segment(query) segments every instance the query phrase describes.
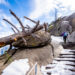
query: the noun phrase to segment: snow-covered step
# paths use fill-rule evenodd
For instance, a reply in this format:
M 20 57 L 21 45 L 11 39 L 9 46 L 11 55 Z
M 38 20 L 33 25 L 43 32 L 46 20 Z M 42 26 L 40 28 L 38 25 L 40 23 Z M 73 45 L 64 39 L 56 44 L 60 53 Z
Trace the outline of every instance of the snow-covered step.
M 48 72 L 45 74 L 43 75 L 75 75 L 75 72 L 73 72 L 69 71 L 69 70 L 65 72 L 64 69 L 63 71 L 57 72 L 51 72 L 53 73 L 49 72 Z
M 61 53 L 64 52 L 71 52 L 69 51 L 75 52 L 75 50 L 67 50 L 65 49 L 61 51 Z
M 65 65 L 62 65 L 62 66 L 59 65 L 59 66 L 58 65 L 54 68 L 53 69 L 45 69 L 45 71 L 44 72 L 46 72 L 46 73 L 53 73 L 53 72 L 56 72 L 56 75 L 58 72 L 64 71 L 65 73 L 67 70 L 72 72 L 73 71 L 75 73 L 73 70 L 75 69 L 75 67 L 72 67 L 72 66 L 65 66 Z M 63 66 L 63 67 L 62 67 Z
M 73 54 L 72 56 L 66 55 L 67 56 L 64 55 L 59 57 L 60 58 L 75 58 L 75 56 Z
M 75 74 L 75 70 L 74 72 L 75 68 L 75 67 L 65 65 L 61 63 L 57 64 L 54 68 L 49 69 L 45 69 L 44 74 L 42 75 L 50 75 L 48 74 L 52 75 L 56 75 L 56 74 L 59 75 L 65 75 L 63 74 L 67 75 L 65 74 L 70 75 L 71 75 Z M 54 74 L 54 73 L 55 73 L 55 74 Z
M 43 75 L 75 75 L 75 50 L 71 50 L 65 49 L 62 51 L 61 52 L 61 53 L 59 57 L 58 58 L 54 58 L 53 62 L 51 63 L 53 64 L 50 64 L 44 67 L 46 68 L 43 70 Z
M 75 50 L 68 49 L 64 49 L 64 51 L 68 51 L 71 52 L 69 51 L 75 52 Z
M 46 66 L 46 69 L 54 68 L 57 64 L 50 64 Z
M 61 55 L 74 55 L 75 53 L 71 52 L 66 52 L 64 53 L 59 54 Z
M 62 55 L 59 57 L 75 57 L 75 55 Z
M 75 50 L 63 50 L 62 49 L 61 54 L 74 54 L 75 52 Z
M 75 58 L 56 58 L 53 60 L 65 60 L 66 61 L 67 60 L 72 61 L 70 60 L 75 60 Z
M 70 61 L 55 61 L 54 59 L 53 64 L 63 63 L 66 64 L 73 64 L 74 66 L 75 63 Z
M 75 60 L 70 60 L 72 59 L 69 60 L 59 59 L 55 61 L 68 61 L 75 62 Z

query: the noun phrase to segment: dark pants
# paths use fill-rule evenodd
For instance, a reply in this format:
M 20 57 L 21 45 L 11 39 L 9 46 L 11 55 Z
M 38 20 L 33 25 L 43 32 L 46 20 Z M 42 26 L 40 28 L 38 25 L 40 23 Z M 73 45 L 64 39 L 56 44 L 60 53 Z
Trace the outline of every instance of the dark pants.
M 64 43 L 66 43 L 67 36 L 63 36 Z

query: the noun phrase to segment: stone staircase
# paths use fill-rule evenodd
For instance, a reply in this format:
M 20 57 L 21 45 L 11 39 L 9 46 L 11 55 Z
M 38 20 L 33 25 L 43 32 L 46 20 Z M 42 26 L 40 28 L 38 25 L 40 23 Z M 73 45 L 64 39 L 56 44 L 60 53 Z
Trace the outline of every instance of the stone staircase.
M 61 53 L 58 58 L 54 58 L 53 62 L 50 64 L 46 66 L 43 66 L 41 69 L 41 70 L 43 74 L 44 75 L 75 75 L 75 50 L 65 49 L 64 48 L 62 52 L 61 50 Z

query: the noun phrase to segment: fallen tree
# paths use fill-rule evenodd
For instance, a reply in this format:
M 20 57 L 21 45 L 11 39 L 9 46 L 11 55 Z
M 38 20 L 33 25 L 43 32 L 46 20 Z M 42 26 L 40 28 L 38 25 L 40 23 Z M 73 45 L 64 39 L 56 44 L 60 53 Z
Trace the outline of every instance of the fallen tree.
M 40 26 L 40 21 L 36 22 L 37 21 L 32 20 L 29 18 L 25 16 L 23 17 L 35 23 L 36 24 L 32 29 L 28 24 L 25 28 L 21 21 L 16 15 L 13 11 L 9 10 L 12 15 L 16 18 L 19 23 L 21 27 L 22 31 L 19 30 L 16 26 L 17 25 L 15 25 L 6 19 L 2 19 L 7 22 L 12 26 L 12 30 L 14 31 L 14 34 L 6 37 L 0 38 L 0 47 L 2 47 L 6 45 L 10 45 L 11 48 L 11 46 L 18 47 L 34 47 L 44 45 L 48 43 L 50 43 L 51 39 L 50 37 L 50 33 L 47 32 L 47 23 L 45 23 L 41 25 Z

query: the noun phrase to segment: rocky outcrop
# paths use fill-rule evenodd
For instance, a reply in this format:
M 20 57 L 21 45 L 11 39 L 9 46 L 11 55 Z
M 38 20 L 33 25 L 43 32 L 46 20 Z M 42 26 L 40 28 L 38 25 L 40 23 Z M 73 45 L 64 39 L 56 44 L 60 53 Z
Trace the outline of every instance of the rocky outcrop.
M 75 34 L 75 13 L 73 13 L 72 15 L 69 16 L 66 16 L 62 18 L 59 18 L 55 22 L 51 23 L 52 24 L 54 25 L 53 29 L 50 32 L 52 35 L 60 36 L 63 32 L 68 32 L 70 34 L 68 35 L 67 42 L 71 42 L 71 43 L 74 43 L 75 42 L 75 38 L 74 37 L 75 37 L 74 33 Z M 50 26 L 49 26 L 50 27 Z M 50 29 L 50 28 L 49 29 Z
M 67 41 L 68 42 L 75 43 L 75 31 L 73 31 L 69 36 L 68 34 Z

